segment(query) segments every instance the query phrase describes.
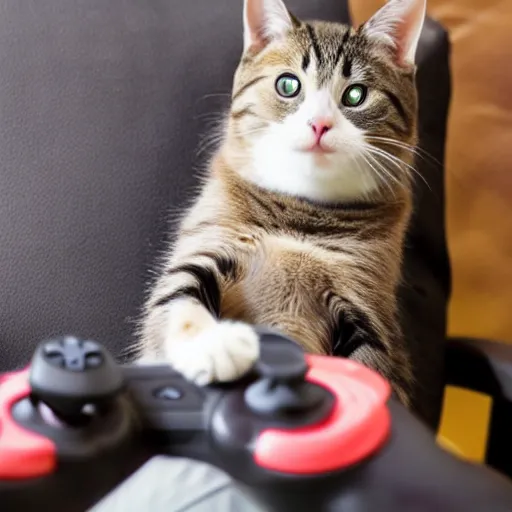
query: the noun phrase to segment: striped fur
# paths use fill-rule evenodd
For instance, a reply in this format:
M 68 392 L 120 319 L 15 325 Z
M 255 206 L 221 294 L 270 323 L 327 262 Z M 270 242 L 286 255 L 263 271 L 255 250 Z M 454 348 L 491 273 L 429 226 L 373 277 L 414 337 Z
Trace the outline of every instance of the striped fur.
M 401 32 L 387 36 L 395 45 L 371 32 L 380 25 L 378 15 L 357 30 L 340 24 L 300 21 L 281 9 L 281 0 L 246 0 L 245 50 L 235 74 L 231 108 L 222 143 L 211 162 L 209 172 L 195 203 L 186 213 L 147 302 L 141 333 L 140 357 L 144 359 L 165 359 L 175 365 L 173 348 L 222 322 L 268 325 L 292 336 L 310 352 L 350 357 L 372 367 L 389 379 L 402 401 L 408 405 L 415 389 L 407 344 L 403 338 L 397 316 L 396 290 L 401 278 L 402 248 L 412 206 L 411 174 L 416 136 L 417 103 L 414 79 L 415 67 L 401 57 L 412 52 Z M 313 91 L 326 90 L 336 102 L 340 120 L 363 140 L 348 160 L 352 141 L 333 140 L 334 155 L 293 155 L 297 158 L 313 159 L 313 181 L 331 173 L 332 181 L 318 187 L 318 193 L 295 193 L 293 169 L 273 165 L 271 148 L 278 147 L 279 139 L 267 147 L 260 142 L 285 124 Z M 276 94 L 274 83 L 281 72 L 294 72 L 305 85 L 295 100 L 286 102 Z M 352 83 L 364 83 L 368 88 L 368 98 L 363 108 L 344 108 L 340 101 L 345 87 Z M 264 30 L 254 30 L 254 12 L 275 3 L 278 18 Z M 290 191 L 282 190 L 288 183 L 267 186 L 257 177 L 270 170 L 274 173 L 291 172 Z M 173 309 L 176 303 L 191 305 L 190 315 Z M 423 4 L 417 0 L 392 0 L 392 4 Z

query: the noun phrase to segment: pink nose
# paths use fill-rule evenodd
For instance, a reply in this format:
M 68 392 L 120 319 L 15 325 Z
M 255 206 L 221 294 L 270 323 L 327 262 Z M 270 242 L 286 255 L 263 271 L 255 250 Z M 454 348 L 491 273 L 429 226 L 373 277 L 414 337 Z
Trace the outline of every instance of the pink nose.
M 324 135 L 332 128 L 333 124 L 331 120 L 327 119 L 316 119 L 309 122 L 317 138 L 318 143 Z

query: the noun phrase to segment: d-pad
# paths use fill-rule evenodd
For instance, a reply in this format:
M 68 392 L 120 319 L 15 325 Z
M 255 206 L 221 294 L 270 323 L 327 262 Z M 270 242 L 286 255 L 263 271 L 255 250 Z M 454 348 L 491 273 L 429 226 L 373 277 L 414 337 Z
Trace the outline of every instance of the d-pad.
M 59 340 L 53 340 L 49 341 L 44 345 L 43 350 L 44 357 L 47 362 L 54 366 L 68 370 L 79 372 L 97 368 L 103 364 L 103 356 L 101 346 L 94 341 L 82 340 L 69 336 Z

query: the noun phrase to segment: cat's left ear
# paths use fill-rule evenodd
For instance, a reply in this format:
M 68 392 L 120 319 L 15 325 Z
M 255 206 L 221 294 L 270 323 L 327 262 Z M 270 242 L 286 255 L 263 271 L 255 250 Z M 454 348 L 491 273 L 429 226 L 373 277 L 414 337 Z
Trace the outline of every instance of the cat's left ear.
M 389 2 L 383 7 L 369 20 L 361 27 L 362 32 L 368 37 L 376 40 L 390 46 L 395 53 L 397 64 L 405 67 L 414 66 L 416 51 L 426 15 L 426 0 L 389 0 Z
M 268 44 L 273 41 L 285 37 L 288 32 L 291 31 L 298 22 L 289 12 L 284 4 L 283 0 L 244 0 L 244 52 L 250 49 L 261 50 Z

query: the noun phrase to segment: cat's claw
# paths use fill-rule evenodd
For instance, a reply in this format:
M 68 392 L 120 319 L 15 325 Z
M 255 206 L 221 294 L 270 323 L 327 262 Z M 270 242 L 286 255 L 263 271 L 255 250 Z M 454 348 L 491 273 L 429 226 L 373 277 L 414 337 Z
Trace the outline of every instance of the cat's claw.
M 252 327 L 246 324 L 227 321 L 223 321 L 210 326 L 189 339 L 175 340 L 166 347 L 166 360 L 171 366 L 184 375 L 184 377 L 202 386 L 218 382 L 227 382 L 235 380 L 246 374 L 256 362 L 259 356 L 259 341 L 258 336 Z

